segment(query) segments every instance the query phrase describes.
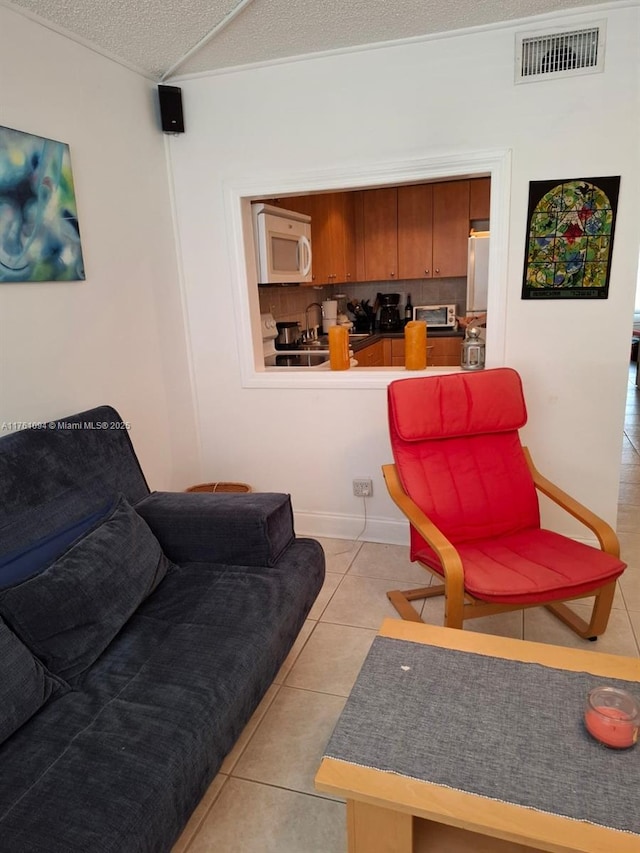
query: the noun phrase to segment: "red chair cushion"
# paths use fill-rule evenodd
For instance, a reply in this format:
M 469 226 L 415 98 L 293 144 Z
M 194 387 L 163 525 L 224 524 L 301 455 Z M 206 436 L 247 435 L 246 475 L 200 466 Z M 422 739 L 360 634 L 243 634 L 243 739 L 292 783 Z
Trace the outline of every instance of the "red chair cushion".
M 536 491 L 516 430 L 526 422 L 526 411 L 520 378 L 516 371 L 509 368 L 499 368 L 472 374 L 457 374 L 402 380 L 391 383 L 388 390 L 389 424 L 392 448 L 399 477 L 405 491 L 453 543 L 502 535 L 526 528 L 539 526 L 539 512 Z
M 487 602 L 523 604 L 556 600 L 582 594 L 594 590 L 622 574 L 626 564 L 617 558 L 601 551 L 548 530 L 538 528 L 522 530 L 517 533 L 490 539 L 476 539 L 457 546 L 463 565 L 465 590 L 474 597 Z M 424 563 L 442 574 L 442 570 L 437 556 L 417 532 L 411 528 L 411 558 Z
M 466 541 L 508 534 L 523 528 L 538 527 L 540 522 L 538 502 L 535 488 L 517 432 L 497 434 L 394 445 L 395 462 L 403 487 L 413 500 L 454 544 Z
M 388 387 L 388 407 L 391 431 L 401 442 L 418 442 L 427 440 L 511 431 L 521 428 L 528 421 L 521 381 L 518 373 L 510 368 L 497 368 L 476 373 L 426 377 L 393 381 Z

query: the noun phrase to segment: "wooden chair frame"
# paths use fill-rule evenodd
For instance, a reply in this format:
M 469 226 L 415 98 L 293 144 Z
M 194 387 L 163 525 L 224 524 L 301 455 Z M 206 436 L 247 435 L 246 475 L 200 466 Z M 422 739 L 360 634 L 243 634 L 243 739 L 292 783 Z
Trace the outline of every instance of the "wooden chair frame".
M 461 559 L 455 547 L 438 528 L 404 491 L 395 464 L 381 466 L 390 496 L 420 534 L 440 558 L 445 583 L 406 591 L 392 590 L 387 593 L 388 598 L 403 619 L 419 622 L 423 621 L 410 602 L 440 595 L 445 595 L 445 610 L 444 623 L 446 627 L 462 628 L 464 620 L 543 605 L 582 638 L 594 640 L 606 630 L 615 592 L 615 580 L 589 592 L 544 603 L 511 604 L 487 603 L 473 597 L 464 589 L 464 571 Z M 535 467 L 527 447 L 522 447 L 536 488 L 591 530 L 597 537 L 601 550 L 619 558 L 619 543 L 615 531 L 602 519 L 542 475 Z M 595 597 L 589 622 L 585 621 L 566 605 L 566 601 Z M 423 567 L 442 581 L 442 575 L 421 561 Z

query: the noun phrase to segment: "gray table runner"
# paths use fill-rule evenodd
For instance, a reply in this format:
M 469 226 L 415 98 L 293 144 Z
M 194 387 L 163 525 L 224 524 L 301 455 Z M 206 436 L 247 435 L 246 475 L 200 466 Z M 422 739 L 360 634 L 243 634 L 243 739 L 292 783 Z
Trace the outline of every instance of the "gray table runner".
M 623 688 L 640 698 L 640 684 L 595 675 L 439 648 L 400 640 L 378 637 L 374 642 L 325 752 L 328 757 L 390 772 L 482 796 L 640 835 L 640 744 L 628 750 L 610 750 L 593 740 L 584 727 L 583 713 L 587 692 L 602 683 Z

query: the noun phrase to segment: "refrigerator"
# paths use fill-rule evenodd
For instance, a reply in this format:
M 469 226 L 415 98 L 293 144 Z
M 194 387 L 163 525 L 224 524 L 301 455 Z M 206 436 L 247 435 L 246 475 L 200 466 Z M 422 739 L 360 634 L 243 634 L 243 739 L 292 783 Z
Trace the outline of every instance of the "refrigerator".
M 490 241 L 489 232 L 477 232 L 468 239 L 467 299 L 467 313 L 486 312 L 487 308 L 488 276 L 489 266 L 489 251 Z

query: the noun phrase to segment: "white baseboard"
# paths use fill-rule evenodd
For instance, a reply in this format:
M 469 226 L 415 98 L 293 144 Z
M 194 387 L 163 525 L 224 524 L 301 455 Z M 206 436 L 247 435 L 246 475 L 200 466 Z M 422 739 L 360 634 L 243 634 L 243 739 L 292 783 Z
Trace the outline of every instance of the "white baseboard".
M 409 545 L 409 524 L 405 521 L 371 517 L 367 517 L 365 526 L 364 516 L 358 516 L 311 512 L 294 512 L 295 528 L 297 536 L 305 536 L 367 541 L 386 544 Z
M 359 540 L 384 544 L 409 545 L 409 525 L 407 521 L 372 517 L 368 517 L 365 524 L 364 516 L 358 516 L 313 512 L 294 512 L 295 528 L 297 536 L 319 537 L 352 540 Z M 573 536 L 574 540 L 598 548 L 597 538 L 587 535 L 583 537 Z

